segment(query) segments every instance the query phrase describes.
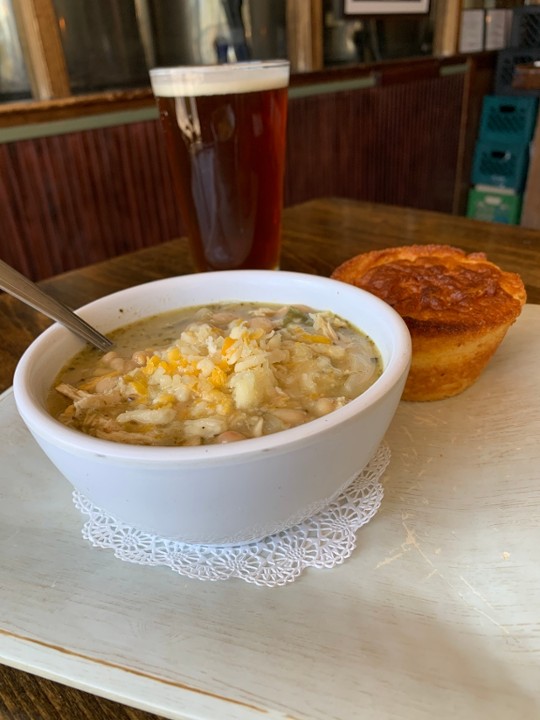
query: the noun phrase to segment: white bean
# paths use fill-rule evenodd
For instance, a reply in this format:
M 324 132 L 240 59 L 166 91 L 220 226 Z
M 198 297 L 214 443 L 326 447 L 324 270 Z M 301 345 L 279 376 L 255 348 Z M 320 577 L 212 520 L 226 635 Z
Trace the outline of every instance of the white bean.
M 120 357 L 117 357 L 112 359 L 109 364 L 110 364 L 111 368 L 118 372 L 122 372 L 124 371 L 125 359 Z
M 336 406 L 336 401 L 332 398 L 321 398 L 314 402 L 313 408 L 313 412 L 319 417 L 325 415 L 334 410 Z
M 278 408 L 271 411 L 272 416 L 273 415 L 285 423 L 291 425 L 297 425 L 301 424 L 305 421 L 307 417 L 307 413 L 303 410 L 287 408 Z
M 137 366 L 144 366 L 149 356 L 149 353 L 145 351 L 140 350 L 133 353 L 132 358 L 133 362 L 135 362 Z
M 231 430 L 224 432 L 217 436 L 216 441 L 219 443 L 223 443 L 235 442 L 241 440 L 246 439 L 246 436 L 241 433 Z
M 110 365 L 113 360 L 119 357 L 117 352 L 113 351 L 108 351 L 102 358 L 102 362 L 106 364 Z

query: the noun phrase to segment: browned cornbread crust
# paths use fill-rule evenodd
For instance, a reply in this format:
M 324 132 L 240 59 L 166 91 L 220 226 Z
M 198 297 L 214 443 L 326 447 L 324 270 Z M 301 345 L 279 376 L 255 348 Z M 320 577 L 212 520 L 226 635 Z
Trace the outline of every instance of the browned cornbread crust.
M 519 315 L 526 300 L 525 288 L 519 275 L 504 271 L 487 259 L 484 253 L 466 253 L 458 248 L 442 245 L 412 245 L 365 253 L 352 258 L 341 265 L 332 274 L 332 278 L 344 281 L 371 292 L 390 304 L 402 316 L 410 331 L 412 340 L 412 365 L 403 395 L 404 400 L 435 400 L 455 395 L 469 387 L 480 375 L 511 325 Z

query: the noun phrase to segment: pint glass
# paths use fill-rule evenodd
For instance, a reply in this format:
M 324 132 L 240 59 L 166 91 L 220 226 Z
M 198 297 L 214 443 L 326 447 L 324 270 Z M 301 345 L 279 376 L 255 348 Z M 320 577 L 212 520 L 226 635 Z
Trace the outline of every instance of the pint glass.
M 275 60 L 209 66 L 158 68 L 150 70 L 151 85 L 158 104 L 174 192 L 187 233 L 195 266 L 198 271 L 245 268 L 258 269 L 275 269 L 279 266 L 289 68 L 289 61 Z

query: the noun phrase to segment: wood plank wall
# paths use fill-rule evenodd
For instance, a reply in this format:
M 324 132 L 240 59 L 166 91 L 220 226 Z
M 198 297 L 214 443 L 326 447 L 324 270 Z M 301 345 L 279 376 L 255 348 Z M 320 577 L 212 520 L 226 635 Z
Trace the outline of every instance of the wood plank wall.
M 143 122 L 0 145 L 0 202 L 3 218 L 0 240 L 0 257 L 32 279 L 40 279 L 178 236 L 182 231 L 182 224 L 172 195 L 160 129 L 157 122 Z
M 158 121 L 150 121 L 0 145 L 0 205 L 3 217 L 0 239 L 0 257 L 34 280 L 41 279 L 141 247 L 153 245 L 182 234 L 183 227 L 171 190 Z M 454 210 L 455 188 L 459 186 L 458 167 L 462 168 L 462 117 L 465 74 L 456 74 L 368 88 L 291 99 L 289 106 L 287 161 L 284 204 L 288 205 L 321 196 L 340 196 L 449 212 Z
M 408 83 L 308 97 L 290 102 L 287 168 L 285 188 L 285 203 L 293 204 L 318 196 L 338 196 L 413 207 L 451 212 L 459 144 L 464 75 L 455 75 Z

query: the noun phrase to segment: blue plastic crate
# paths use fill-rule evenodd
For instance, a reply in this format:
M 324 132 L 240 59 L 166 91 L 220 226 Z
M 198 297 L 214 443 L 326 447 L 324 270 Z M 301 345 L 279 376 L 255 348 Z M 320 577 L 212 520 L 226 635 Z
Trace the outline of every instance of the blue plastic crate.
M 518 192 L 522 191 L 527 175 L 529 156 L 529 144 L 512 144 L 503 142 L 485 141 L 480 140 L 476 143 L 474 155 L 471 180 L 474 185 L 480 185 L 512 189 Z
M 535 129 L 538 104 L 538 98 L 532 97 L 497 96 L 484 96 L 480 125 L 479 138 L 485 141 L 520 143 L 526 143 L 531 140 Z

